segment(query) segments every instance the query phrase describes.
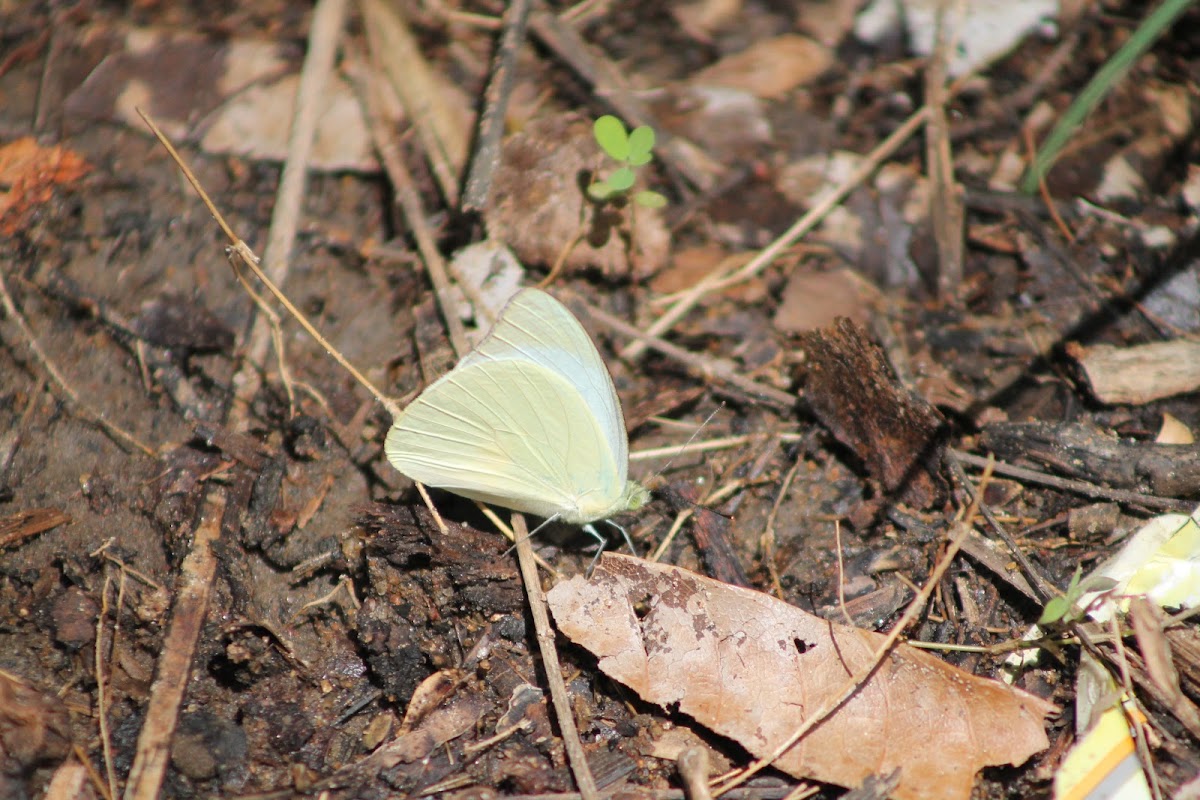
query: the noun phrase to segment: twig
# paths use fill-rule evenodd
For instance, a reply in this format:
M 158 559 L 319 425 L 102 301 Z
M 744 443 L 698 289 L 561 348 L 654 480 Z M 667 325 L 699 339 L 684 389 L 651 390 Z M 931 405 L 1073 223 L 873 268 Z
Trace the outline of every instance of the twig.
M 712 796 L 709 791 L 708 782 L 710 767 L 708 752 L 703 745 L 686 748 L 677 759 L 677 768 L 688 800 L 712 800 Z
M 194 659 L 195 649 L 206 615 L 216 564 L 212 549 L 220 535 L 226 500 L 224 488 L 212 488 L 205 502 L 202 520 L 194 533 L 193 545 L 181 567 L 181 586 L 176 596 L 168 629 L 157 664 L 155 679 L 151 686 L 143 725 L 138 739 L 137 750 L 124 793 L 124 800 L 156 800 L 160 795 L 180 706 Z
M 377 70 L 370 70 L 359 96 L 365 104 L 366 115 L 374 144 L 392 184 L 396 200 L 413 235 L 434 291 L 455 352 L 461 358 L 470 349 L 465 330 L 455 305 L 445 262 L 439 250 L 426 216 L 420 196 L 414 186 L 413 178 L 395 146 L 393 137 L 384 127 L 379 110 L 378 80 L 375 76 Z
M 483 96 L 483 109 L 477 125 L 477 142 L 471 160 L 461 205 L 463 211 L 479 211 L 485 208 L 495 168 L 499 161 L 500 142 L 504 131 L 506 113 L 513 86 L 517 57 L 525 40 L 528 20 L 534 0 L 513 0 L 504 14 L 502 31 L 493 60 L 492 74 Z
M 1040 196 L 1050 216 L 1068 242 L 1073 242 L 1076 237 L 1059 212 L 1053 198 L 1050 193 L 1045 173 L 1039 173 L 1037 183 L 1037 188 Z M 1034 163 L 1037 159 L 1037 151 L 1033 132 L 1030 127 L 1024 126 L 1022 132 L 1029 162 Z
M 569 762 L 581 797 L 585 800 L 598 800 L 599 794 L 576 728 L 571 704 L 566 688 L 554 643 L 554 631 L 551 626 L 528 532 L 522 514 L 514 514 L 512 518 L 515 543 L 520 569 L 527 593 L 537 641 L 553 704 Z
M 715 379 L 726 382 L 753 397 L 761 399 L 781 409 L 791 409 L 796 403 L 796 398 L 793 394 L 756 382 L 737 373 L 728 361 L 698 355 L 663 340 L 652 334 L 642 332 L 628 323 L 594 306 L 580 301 L 586 307 L 588 314 L 599 322 L 622 335 L 635 339 L 637 345 L 650 348 L 692 368 L 708 379 Z
M 769 513 L 760 542 L 763 562 L 767 569 L 774 591 L 779 599 L 785 599 L 775 558 L 775 547 L 776 543 L 775 526 L 778 513 L 804 459 L 798 456 L 789 470 L 776 494 L 775 500 Z
M 1150 752 L 1143 720 L 1138 713 L 1125 713 L 1133 733 L 1138 759 L 1149 782 L 1154 800 L 1162 800 L 1163 796 Z M 1120 621 L 1115 616 L 1109 621 L 1112 632 L 1112 641 L 1115 653 L 1114 660 L 1120 673 L 1120 683 L 1124 698 L 1136 699 L 1128 658 L 1124 648 L 1124 644 Z M 1121 709 L 1125 711 L 1122 703 Z
M 153 800 L 160 796 L 180 708 L 209 603 L 216 566 L 214 547 L 220 537 L 227 499 L 224 487 L 212 486 L 205 498 L 191 548 L 182 565 L 178 589 L 138 743 L 123 800 Z M 298 92 L 295 123 L 317 119 L 310 106 L 320 100 L 320 88 L 332 68 L 336 40 L 343 26 L 346 0 L 320 0 L 314 11 L 308 49 Z M 249 354 L 257 354 L 257 359 L 244 362 L 233 382 L 239 389 L 226 422 L 231 429 L 243 429 L 250 411 L 250 401 L 258 388 L 258 367 L 269 343 L 270 326 L 259 316 L 251 329 Z M 220 218 L 205 194 L 200 192 L 239 254 L 249 254 L 245 261 L 270 287 L 286 278 L 287 256 L 292 244 L 269 232 L 271 265 L 277 270 L 274 283 L 257 267 L 257 258 Z M 302 130 L 294 123 L 285 175 L 291 170 L 306 171 L 305 163 L 292 163 L 293 154 L 305 154 L 311 145 L 298 140 L 313 137 L 313 129 Z M 295 199 L 277 197 L 276 207 L 299 208 Z M 287 183 L 290 191 L 303 193 L 302 181 L 294 178 Z M 184 173 L 196 188 L 199 184 L 184 166 Z M 182 162 L 173 148 L 166 147 L 182 168 Z M 274 217 L 284 224 L 286 215 L 282 212 Z M 159 132 L 160 142 L 169 145 Z
M 685 522 L 695 514 L 695 506 L 683 509 L 678 513 L 671 527 L 652 555 L 648 556 L 647 561 L 657 562 L 665 555 L 666 551 Z M 744 488 L 748 482 L 742 479 L 737 479 L 727 483 L 704 496 L 696 505 L 700 507 L 705 507 L 724 500 Z
M 946 108 L 947 98 L 946 85 L 949 57 L 956 47 L 964 14 L 964 0 L 941 0 L 936 15 L 936 48 L 925 75 L 926 100 L 930 113 L 925 129 L 927 169 L 932 190 L 930 194 L 930 214 L 938 256 L 937 284 L 939 295 L 944 299 L 954 296 L 962 283 L 964 242 L 963 233 L 964 206 L 962 189 L 955 180 Z M 955 7 L 956 26 L 948 26 L 949 6 L 953 3 Z
M 1005 544 L 1032 588 L 1043 603 L 1055 593 L 1046 579 L 1035 567 L 1007 530 L 998 521 L 988 505 L 982 502 L 981 496 L 972 486 L 961 466 L 954 451 L 948 451 L 944 459 L 953 478 L 967 494 L 973 505 L 988 523 L 990 527 Z M 983 477 L 989 478 L 995 470 L 994 459 L 985 460 Z
M 94 661 L 95 676 L 97 685 L 97 709 L 98 725 L 108 786 L 108 797 L 115 798 L 118 791 L 112 747 L 111 736 L 108 725 L 109 703 L 105 665 L 106 647 L 104 641 L 105 624 L 108 617 L 110 576 L 106 574 L 102 587 L 101 608 L 97 616 Z M 116 629 L 109 645 L 115 651 L 116 639 Z M 120 616 L 121 604 L 117 603 L 116 618 Z
M 16 324 L 34 357 L 80 417 L 101 429 L 120 446 L 126 449 L 136 449 L 153 458 L 157 457 L 156 452 L 133 435 L 114 423 L 110 422 L 84 402 L 43 350 L 23 316 L 15 305 L 4 278 L 4 270 L 0 268 L 0 302 L 6 315 Z
M 679 456 L 689 454 L 731 449 L 770 438 L 770 434 L 757 433 L 725 437 L 675 446 L 655 448 L 631 452 L 630 461 L 642 461 Z M 799 442 L 805 438 L 798 433 L 786 432 L 773 435 L 781 442 Z
M 1053 476 L 1031 469 L 1020 467 L 997 461 L 993 468 L 996 473 L 1021 480 L 1079 494 L 1086 497 L 1102 499 L 1142 506 L 1148 509 L 1164 511 L 1191 511 L 1194 506 L 1186 501 L 1160 497 L 1123 490 L 1108 488 L 1084 481 Z M 976 467 L 985 467 L 989 459 L 953 449 L 947 452 L 960 462 Z
M 139 113 L 162 145 L 166 149 L 232 244 L 231 250 L 255 275 L 296 320 L 326 351 L 337 363 L 354 377 L 394 417 L 400 413 L 399 406 L 379 390 L 335 348 L 324 337 L 298 308 L 290 300 L 275 283 L 258 265 L 259 259 L 244 241 L 230 227 L 196 177 L 152 119 L 139 109 Z M 253 397 L 249 389 L 239 390 L 239 397 Z M 248 371 L 244 377 L 249 381 L 252 376 Z M 327 0 L 327 2 L 343 2 L 346 0 Z M 253 391 L 257 391 L 258 384 L 255 380 Z M 252 298 L 258 297 L 255 293 L 251 293 Z M 264 304 L 256 303 L 261 309 Z
M 929 118 L 929 106 L 923 106 L 874 149 L 844 181 L 817 201 L 813 207 L 780 236 L 739 269 L 728 275 L 711 274 L 688 291 L 645 332 L 648 336 L 661 336 L 690 311 L 708 292 L 740 283 L 759 274 L 799 238 L 808 232 L 898 149 Z M 643 354 L 648 345 L 640 340 L 627 346 L 619 354 L 623 359 L 634 360 Z M 947 90 L 947 97 L 951 96 L 962 83 L 962 78 Z
M 1039 150 L 1036 161 L 1031 165 L 1019 188 L 1029 195 L 1037 188 L 1039 177 L 1047 173 L 1060 155 L 1062 149 L 1093 109 L 1124 76 L 1137 59 L 1172 25 L 1177 18 L 1194 5 L 1194 0 L 1166 0 L 1149 14 L 1124 44 L 1096 73 L 1064 113 Z
M 516 543 L 516 534 L 495 512 L 489 505 L 479 502 L 475 502 L 478 508 L 510 542 Z M 559 575 L 556 569 L 534 552 L 534 561 L 549 574 L 556 577 Z M 525 538 L 530 538 L 533 534 L 527 534 Z
M 561 59 L 568 64 L 586 81 L 592 84 L 595 96 L 602 98 L 632 127 L 647 125 L 655 129 L 658 140 L 656 151 L 667 165 L 683 176 L 694 186 L 707 190 L 719 182 L 725 169 L 694 145 L 680 137 L 669 135 L 661 126 L 656 124 L 651 113 L 633 94 L 614 65 L 585 41 L 572 27 L 547 10 L 537 10 L 531 17 L 530 26 L 537 37 Z
M 374 73 L 385 75 L 404 108 L 408 119 L 412 120 L 425 155 L 444 198 L 451 207 L 457 206 L 459 201 L 460 168 L 468 152 L 467 132 L 460 120 L 454 118 L 434 81 L 432 72 L 423 57 L 418 42 L 409 29 L 398 5 L 376 0 L 359 0 L 373 62 L 382 68 Z

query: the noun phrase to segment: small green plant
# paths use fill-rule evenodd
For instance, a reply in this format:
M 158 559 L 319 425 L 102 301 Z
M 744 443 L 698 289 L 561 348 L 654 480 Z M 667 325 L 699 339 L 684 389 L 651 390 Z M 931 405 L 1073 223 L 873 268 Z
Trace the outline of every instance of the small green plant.
M 1117 585 L 1117 581 L 1104 577 L 1095 577 L 1081 581 L 1082 568 L 1078 566 L 1064 594 L 1050 599 L 1046 604 L 1038 622 L 1040 626 L 1052 624 L 1068 624 L 1080 621 L 1086 613 L 1088 609 L 1078 609 L 1077 605 L 1083 596 L 1090 592 L 1110 590 Z
M 605 177 L 588 186 L 588 193 L 595 200 L 605 202 L 620 196 L 629 194 L 636 181 L 636 170 L 652 161 L 652 150 L 655 143 L 655 132 L 650 126 L 640 126 L 629 132 L 625 126 L 616 116 L 603 115 L 594 122 L 593 131 L 595 140 L 608 156 L 621 165 Z M 633 201 L 638 205 L 649 208 L 658 208 L 664 206 L 668 200 L 661 194 L 650 190 L 641 190 L 632 194 Z

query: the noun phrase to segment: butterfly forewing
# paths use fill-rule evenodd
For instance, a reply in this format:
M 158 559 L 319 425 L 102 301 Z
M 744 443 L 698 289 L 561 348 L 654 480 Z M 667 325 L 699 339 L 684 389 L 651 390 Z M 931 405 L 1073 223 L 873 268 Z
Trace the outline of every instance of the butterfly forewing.
M 463 359 L 460 366 L 489 361 L 512 360 L 535 363 L 561 376 L 578 389 L 601 428 L 614 460 L 619 466 L 621 483 L 627 479 L 628 441 L 619 401 L 609 373 L 587 332 L 566 307 L 549 295 L 538 290 L 528 289 L 515 295 L 503 309 L 497 322 L 478 347 Z
M 481 345 L 423 393 L 397 419 L 385 443 L 388 458 L 396 468 L 413 479 L 471 498 L 521 511 L 571 522 L 588 522 L 619 511 L 627 474 L 627 442 L 619 403 L 605 367 L 586 333 L 565 307 L 541 292 L 528 290 L 515 296 Z

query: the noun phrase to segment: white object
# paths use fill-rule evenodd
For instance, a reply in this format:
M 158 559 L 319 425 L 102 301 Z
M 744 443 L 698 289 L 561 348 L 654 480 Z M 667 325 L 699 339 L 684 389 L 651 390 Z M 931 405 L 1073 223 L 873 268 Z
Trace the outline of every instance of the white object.
M 589 523 L 644 506 L 649 492 L 628 479 L 628 441 L 621 408 L 611 379 L 595 347 L 580 323 L 565 306 L 544 292 L 530 288 L 517 293 L 504 308 L 491 331 L 455 368 L 432 384 L 395 419 L 384 448 L 391 465 L 412 479 L 471 499 L 580 526 L 603 542 Z
M 1116 555 L 1096 569 L 1091 575 L 1109 578 L 1118 584 L 1108 591 L 1087 593 L 1080 600 L 1080 607 L 1087 608 L 1090 618 L 1106 623 L 1114 614 L 1128 610 L 1128 596 L 1143 594 L 1159 606 L 1190 608 L 1200 605 L 1200 506 L 1190 516 L 1179 514 L 1166 514 L 1153 518 L 1130 538 Z
M 951 28 L 957 45 L 949 63 L 949 75 L 956 77 L 971 71 L 981 71 L 1010 52 L 1028 35 L 1043 29 L 1060 15 L 1059 0 L 968 0 L 964 3 L 953 2 L 945 3 L 940 0 L 874 0 L 855 20 L 855 35 L 862 41 L 875 44 L 894 31 L 902 30 L 906 33 L 910 49 L 914 54 L 928 57 L 934 52 L 936 33 L 936 17 L 940 5 L 946 7 L 945 21 Z M 966 14 L 959 14 L 960 6 Z

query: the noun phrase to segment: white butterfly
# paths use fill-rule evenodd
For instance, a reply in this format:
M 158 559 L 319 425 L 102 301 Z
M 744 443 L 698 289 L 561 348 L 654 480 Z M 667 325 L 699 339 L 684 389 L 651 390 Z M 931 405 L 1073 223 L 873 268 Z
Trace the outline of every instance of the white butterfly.
M 448 373 L 433 383 L 396 418 L 386 440 L 385 452 L 392 465 L 409 478 L 468 498 L 553 520 L 581 525 L 600 542 L 604 541 L 589 523 L 644 506 L 650 496 L 644 487 L 628 479 L 628 441 L 621 408 L 610 376 L 587 332 L 566 307 L 542 291 L 527 288 L 511 298 L 487 336 Z

